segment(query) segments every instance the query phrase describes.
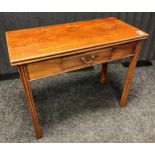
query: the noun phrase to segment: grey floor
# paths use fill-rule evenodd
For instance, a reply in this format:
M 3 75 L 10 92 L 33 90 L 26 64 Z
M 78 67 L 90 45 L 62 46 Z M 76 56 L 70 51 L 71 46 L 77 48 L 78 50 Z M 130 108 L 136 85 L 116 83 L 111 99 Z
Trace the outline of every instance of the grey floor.
M 100 66 L 96 66 L 95 69 L 90 70 L 67 73 L 44 79 L 33 81 L 32 85 L 34 96 L 38 110 L 39 117 L 41 126 L 44 136 L 42 139 L 38 140 L 34 137 L 34 131 L 25 100 L 21 83 L 19 79 L 0 81 L 0 142 L 96 142 L 139 142 L 155 142 L 155 60 L 152 67 L 146 67 L 136 68 L 133 84 L 128 99 L 128 105 L 124 108 L 119 108 L 118 103 L 122 88 L 125 74 L 127 69 L 120 64 L 110 64 L 108 71 L 108 83 L 102 86 L 99 81 Z

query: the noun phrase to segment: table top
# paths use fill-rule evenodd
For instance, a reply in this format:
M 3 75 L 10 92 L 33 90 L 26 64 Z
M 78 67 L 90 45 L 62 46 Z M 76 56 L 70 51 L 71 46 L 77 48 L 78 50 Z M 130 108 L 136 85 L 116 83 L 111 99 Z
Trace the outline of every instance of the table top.
M 83 21 L 70 23 L 47 26 L 11 31 L 6 32 L 6 36 L 9 55 L 11 65 L 17 65 L 24 64 L 27 62 L 35 61 L 39 60 L 62 54 L 68 54 L 74 51 L 77 51 L 83 49 L 88 49 L 94 47 L 106 46 L 120 43 L 143 39 L 147 37 L 148 34 L 114 17 L 110 17 L 108 18 L 104 18 L 92 20 Z

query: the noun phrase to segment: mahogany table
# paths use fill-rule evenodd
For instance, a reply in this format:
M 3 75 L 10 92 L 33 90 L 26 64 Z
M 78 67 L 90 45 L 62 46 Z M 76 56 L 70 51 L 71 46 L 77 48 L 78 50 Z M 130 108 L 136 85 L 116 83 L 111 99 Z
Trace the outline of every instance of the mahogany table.
M 101 79 L 101 83 L 105 83 L 106 81 L 107 63 L 115 60 L 130 57 L 130 63 L 126 77 L 124 86 L 122 94 L 119 105 L 122 107 L 125 106 L 127 99 L 135 68 L 142 44 L 143 40 L 147 38 L 148 34 L 120 20 L 113 17 L 108 17 L 110 18 L 105 18 L 92 20 L 69 23 L 56 25 L 52 26 L 47 26 L 35 28 L 10 31 L 6 32 L 7 43 L 8 47 L 10 62 L 12 66 L 17 66 L 23 86 L 28 105 L 29 110 L 31 115 L 35 130 L 37 138 L 41 138 L 42 134 L 37 116 L 37 112 L 33 97 L 31 88 L 30 81 L 70 71 L 91 66 L 98 64 L 102 64 Z

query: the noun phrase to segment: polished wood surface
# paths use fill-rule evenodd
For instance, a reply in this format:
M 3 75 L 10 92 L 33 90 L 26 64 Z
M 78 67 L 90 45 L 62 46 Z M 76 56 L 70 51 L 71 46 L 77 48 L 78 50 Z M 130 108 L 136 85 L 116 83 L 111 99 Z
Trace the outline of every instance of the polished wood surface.
M 73 51 L 78 51 L 82 49 L 88 49 L 92 47 L 97 47 L 111 45 L 127 41 L 131 41 L 146 38 L 147 34 L 136 28 L 117 19 L 113 17 L 99 19 L 84 21 L 76 22 L 51 26 L 47 26 L 43 27 L 35 28 L 20 30 L 6 32 L 7 43 L 11 65 L 16 65 L 23 64 L 31 62 L 38 61 L 38 59 L 43 59 L 62 54 L 69 54 Z
M 103 83 L 107 82 L 107 64 L 111 61 L 129 57 L 131 59 L 129 68 L 126 77 L 123 90 L 121 99 L 119 104 L 121 108 L 126 105 L 127 99 L 129 93 L 129 89 L 133 78 L 135 68 L 138 58 L 143 40 L 147 38 L 148 34 L 115 18 L 111 17 L 110 18 L 85 21 L 43 27 L 28 29 L 6 32 L 7 39 L 7 43 L 9 51 L 10 62 L 12 66 L 17 66 L 19 70 L 21 80 L 23 84 L 25 95 L 27 100 L 30 113 L 31 114 L 37 138 L 41 138 L 42 136 L 41 130 L 39 124 L 36 107 L 33 99 L 30 81 L 33 80 L 79 69 L 91 66 L 98 64 L 102 64 L 102 69 L 101 73 L 100 82 Z
M 23 84 L 24 92 L 27 100 L 29 111 L 31 115 L 34 127 L 36 133 L 36 137 L 39 138 L 43 137 L 42 136 L 42 133 L 40 127 L 38 118 L 37 113 L 36 107 L 34 101 L 33 97 L 32 92 L 31 86 L 29 81 L 29 77 L 26 66 L 24 65 L 22 66 L 18 66 L 18 68 L 21 80 Z
M 142 45 L 142 41 L 138 41 L 136 47 L 135 51 L 135 55 L 130 58 L 130 63 L 126 77 L 124 86 L 120 102 L 120 107 L 122 107 L 126 105 L 127 97 L 128 99 L 129 90 L 131 86 L 132 80 L 133 78 L 136 65 L 141 49 Z
M 75 54 L 67 56 L 45 60 L 28 64 L 27 66 L 29 74 L 30 80 L 40 79 L 41 78 L 45 77 L 62 73 L 90 66 L 98 64 L 115 60 L 122 58 L 129 57 L 133 55 L 134 55 L 135 45 L 136 47 L 136 42 L 130 42 L 132 43 L 127 43 L 119 45 L 108 47 L 110 48 L 104 48 L 87 52 L 83 53 Z M 94 59 L 93 57 L 94 55 Z M 84 57 L 84 61 L 83 59 Z

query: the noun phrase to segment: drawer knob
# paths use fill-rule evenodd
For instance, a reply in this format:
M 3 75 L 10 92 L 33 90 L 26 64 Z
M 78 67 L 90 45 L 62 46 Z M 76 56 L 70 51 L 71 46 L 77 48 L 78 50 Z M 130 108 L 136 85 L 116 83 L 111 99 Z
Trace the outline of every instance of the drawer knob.
M 85 57 L 81 57 L 81 61 L 87 64 L 89 64 L 93 63 L 96 57 L 95 55 L 91 55 L 91 60 L 88 61 Z

